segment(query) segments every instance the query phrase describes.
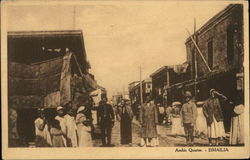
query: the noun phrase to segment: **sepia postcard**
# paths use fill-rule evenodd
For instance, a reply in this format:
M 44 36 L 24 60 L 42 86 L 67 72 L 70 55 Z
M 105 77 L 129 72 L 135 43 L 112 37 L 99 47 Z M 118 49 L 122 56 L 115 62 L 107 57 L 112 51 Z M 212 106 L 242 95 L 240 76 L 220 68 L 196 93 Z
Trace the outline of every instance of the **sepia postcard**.
M 238 159 L 249 158 L 249 16 L 248 1 L 210 0 L 106 0 L 61 1 L 35 0 L 28 0 L 16 1 L 6 0 L 1 2 L 1 81 L 2 151 L 3 159 Z

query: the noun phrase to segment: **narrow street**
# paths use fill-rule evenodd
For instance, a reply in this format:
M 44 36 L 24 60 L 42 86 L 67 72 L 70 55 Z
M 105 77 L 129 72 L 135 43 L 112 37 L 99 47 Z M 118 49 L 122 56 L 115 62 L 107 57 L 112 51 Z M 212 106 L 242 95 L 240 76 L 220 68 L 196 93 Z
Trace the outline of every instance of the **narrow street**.
M 158 125 L 157 128 L 158 133 L 159 137 L 159 147 L 175 147 L 182 146 L 182 147 L 186 145 L 186 141 L 184 136 L 176 136 L 171 135 L 171 128 L 164 125 Z M 132 145 L 121 145 L 120 142 L 120 122 L 118 121 L 116 121 L 112 131 L 112 144 L 114 144 L 116 148 L 117 147 L 140 147 L 140 129 L 138 121 L 134 120 L 132 124 Z M 204 139 L 200 138 L 195 138 L 194 143 L 195 146 L 206 146 L 208 145 L 208 141 L 205 137 Z M 93 139 L 94 147 L 99 147 L 101 144 L 101 139 L 95 139 L 94 141 Z M 223 145 L 222 146 L 227 144 L 227 140 L 224 140 L 221 145 Z

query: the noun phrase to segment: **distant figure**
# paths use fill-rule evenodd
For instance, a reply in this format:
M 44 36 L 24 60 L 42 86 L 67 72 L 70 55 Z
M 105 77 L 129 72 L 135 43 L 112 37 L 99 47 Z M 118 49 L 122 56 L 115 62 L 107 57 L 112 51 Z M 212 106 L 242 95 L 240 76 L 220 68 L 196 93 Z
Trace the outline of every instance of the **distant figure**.
M 182 123 L 181 118 L 180 114 L 181 116 L 181 108 L 182 104 L 180 102 L 176 101 L 172 103 L 172 113 L 171 111 L 172 117 L 172 135 L 176 136 L 179 135 L 185 135 L 184 129 Z
M 66 147 L 66 145 L 64 135 L 61 129 L 60 122 L 58 120 L 54 119 L 52 119 L 51 124 L 50 135 L 51 133 L 52 139 L 52 146 L 55 147 Z
M 165 116 L 166 124 L 169 125 L 172 123 L 172 109 L 174 109 L 170 106 L 168 106 L 165 110 L 165 114 L 166 112 Z
M 165 110 L 163 106 L 159 103 L 157 104 L 158 112 L 159 116 L 158 114 L 159 120 L 159 124 L 162 124 L 163 123 L 165 114 Z
M 122 144 L 128 144 L 132 143 L 132 128 L 131 124 L 133 119 L 133 112 L 131 107 L 130 102 L 129 100 L 125 100 L 125 102 L 122 102 L 122 104 L 120 114 L 121 120 L 120 127 L 121 143 Z
M 181 112 L 181 116 L 184 129 L 186 138 L 187 145 L 189 145 L 193 146 L 194 140 L 194 128 L 196 124 L 197 114 L 197 109 L 196 105 L 193 101 L 192 99 L 192 95 L 190 91 L 186 91 L 184 97 L 185 95 L 185 102 L 182 107 Z
M 141 106 L 140 113 L 140 123 L 142 127 L 142 142 L 141 146 L 154 146 L 158 145 L 157 143 L 157 139 L 158 135 L 157 134 L 157 130 L 156 126 L 158 123 L 158 112 L 156 106 L 150 101 L 150 97 L 148 96 L 146 100 L 146 103 Z
M 205 116 L 207 121 L 208 131 L 209 145 L 213 145 L 213 143 L 212 141 L 214 140 L 216 145 L 219 145 L 219 140 L 223 137 L 225 136 L 225 131 L 223 121 L 223 116 L 221 107 L 220 102 L 220 100 L 227 100 L 227 97 L 226 97 L 218 92 L 214 89 L 211 89 L 209 93 L 210 93 L 210 98 L 205 101 L 203 108 L 203 112 Z
M 48 123 L 46 119 L 44 114 L 44 110 L 42 109 L 38 109 L 38 113 L 39 117 L 35 120 L 34 125 L 35 123 L 35 135 L 36 133 L 35 143 L 36 147 L 48 147 L 52 146 L 51 136 L 48 129 Z
M 201 138 L 205 138 L 205 137 L 207 134 L 207 126 L 206 119 L 203 112 L 203 108 L 204 102 L 201 101 L 196 103 L 197 105 L 197 113 L 196 128 L 196 132 L 197 136 L 199 136 Z
M 112 146 L 111 143 L 111 135 L 112 129 L 114 125 L 114 112 L 112 106 L 109 104 L 107 104 L 107 98 L 105 97 L 103 97 L 101 101 L 97 112 L 97 116 L 98 124 L 100 125 L 102 137 L 102 146 Z
M 59 121 L 61 132 L 62 130 L 63 135 L 63 139 L 65 146 L 67 146 L 66 137 L 67 131 L 66 126 L 66 122 L 64 116 L 64 108 L 62 106 L 58 106 L 57 109 L 57 113 L 58 115 L 54 118 Z
M 9 138 L 9 147 L 17 147 L 19 142 L 18 143 L 19 139 L 19 135 L 17 129 L 17 121 L 18 115 L 15 109 L 13 108 L 9 108 L 9 115 L 8 128 L 9 132 L 8 130 Z
M 87 118 L 87 110 L 85 106 L 80 106 L 77 111 L 76 122 L 77 127 L 77 131 L 79 142 L 79 147 L 91 147 L 93 146 L 91 134 L 91 120 Z
M 77 130 L 75 118 L 73 109 L 72 108 L 68 108 L 67 114 L 64 117 L 66 124 L 67 131 L 66 135 L 67 143 L 67 147 L 76 147 L 78 146 L 77 139 Z

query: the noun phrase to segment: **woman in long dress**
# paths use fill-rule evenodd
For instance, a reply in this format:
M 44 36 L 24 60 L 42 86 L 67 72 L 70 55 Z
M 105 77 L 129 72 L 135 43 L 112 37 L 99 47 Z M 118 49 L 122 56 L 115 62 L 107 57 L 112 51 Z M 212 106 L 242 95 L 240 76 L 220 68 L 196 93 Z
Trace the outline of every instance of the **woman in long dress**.
M 182 125 L 180 113 L 182 103 L 181 105 L 181 103 L 176 101 L 177 102 L 173 102 L 172 105 L 172 135 L 176 136 L 179 135 L 185 135 L 184 128 Z
M 85 106 L 82 106 L 78 108 L 77 113 L 76 119 L 77 131 L 79 142 L 78 141 L 79 147 L 92 147 L 93 145 L 91 135 L 91 120 L 87 119 L 86 115 L 85 114 L 86 110 Z
M 205 135 L 207 135 L 207 126 L 206 119 L 203 113 L 203 108 L 204 102 L 197 102 L 197 116 L 195 130 L 196 130 L 196 134 L 200 137 L 204 138 Z
M 245 108 L 243 104 L 238 104 L 240 105 L 235 106 L 233 111 L 234 111 L 231 121 L 230 136 L 230 145 L 243 145 L 244 143 L 244 113 L 245 115 L 244 108 Z
M 128 100 L 127 100 L 124 102 L 126 103 L 121 106 L 120 117 L 121 117 L 120 126 L 121 142 L 121 144 L 131 144 L 132 142 L 132 129 L 131 122 L 132 124 L 133 114 L 132 109 L 130 105 L 130 101 Z

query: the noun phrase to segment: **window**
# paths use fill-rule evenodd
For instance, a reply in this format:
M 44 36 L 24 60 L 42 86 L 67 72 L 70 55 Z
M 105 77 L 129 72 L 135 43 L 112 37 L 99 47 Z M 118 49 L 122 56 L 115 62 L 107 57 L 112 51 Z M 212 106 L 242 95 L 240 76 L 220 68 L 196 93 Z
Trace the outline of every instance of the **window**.
M 232 25 L 229 25 L 227 29 L 227 59 L 229 64 L 232 63 L 232 62 L 234 58 L 234 42 L 233 33 L 233 29 Z
M 213 41 L 211 38 L 208 42 L 208 64 L 211 69 L 213 68 Z

